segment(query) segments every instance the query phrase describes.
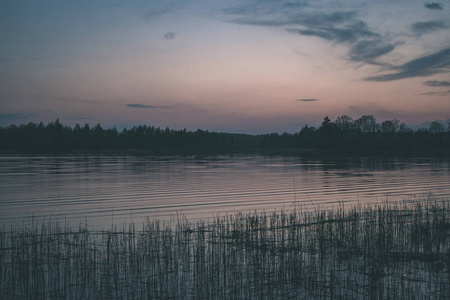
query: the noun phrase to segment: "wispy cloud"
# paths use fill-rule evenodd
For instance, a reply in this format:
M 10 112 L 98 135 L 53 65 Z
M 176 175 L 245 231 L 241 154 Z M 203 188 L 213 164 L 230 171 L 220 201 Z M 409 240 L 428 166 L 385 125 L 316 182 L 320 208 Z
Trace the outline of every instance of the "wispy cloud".
M 368 63 L 369 64 L 381 64 L 376 59 L 394 50 L 398 43 L 391 43 L 389 39 L 370 29 L 366 22 L 359 18 L 358 12 L 353 10 L 328 12 L 310 11 L 306 12 L 301 9 L 286 9 L 286 7 L 281 5 L 275 5 L 270 1 L 270 5 L 254 7 L 248 5 L 236 7 L 226 11 L 233 16 L 232 22 L 242 24 L 263 26 L 270 27 L 284 27 L 288 32 L 305 36 L 311 36 L 320 38 L 335 43 L 349 45 L 349 50 L 348 59 L 352 61 Z
M 359 62 L 365 62 L 375 64 L 379 64 L 374 60 L 377 58 L 394 50 L 397 44 L 386 43 L 380 39 L 373 39 L 371 40 L 363 40 L 356 43 L 350 48 L 349 54 L 349 58 L 354 61 Z
M 429 92 L 421 94 L 421 95 L 434 96 L 446 96 L 450 95 L 450 90 L 446 90 L 448 91 L 434 92 Z
M 77 120 L 84 121 L 94 120 L 94 118 L 88 117 L 73 117 L 69 119 L 73 120 Z
M 341 18 L 329 16 L 329 18 L 324 18 L 327 22 L 320 24 L 309 23 L 306 29 L 287 29 L 289 32 L 296 33 L 307 36 L 315 36 L 327 40 L 331 42 L 345 44 L 349 45 L 348 59 L 357 62 L 362 62 L 370 64 L 379 64 L 376 59 L 394 50 L 398 43 L 391 43 L 385 38 L 379 34 L 370 30 L 368 26 L 364 21 L 357 19 L 354 13 L 348 15 L 351 18 L 341 20 Z M 336 26 L 330 21 L 336 21 L 340 26 Z
M 175 107 L 173 106 L 168 106 L 156 105 L 158 106 L 153 105 L 149 105 L 134 103 L 136 104 L 126 104 L 125 106 L 132 108 L 137 108 L 154 109 L 172 109 Z
M 28 118 L 32 115 L 29 114 L 17 113 L 0 113 L 0 122 L 5 124 L 9 122 L 12 122 Z
M 173 32 L 169 32 L 165 34 L 164 33 L 164 38 L 168 40 L 171 40 L 175 38 L 176 34 Z
M 425 8 L 433 10 L 443 10 L 444 8 L 443 9 L 443 5 L 442 3 L 432 2 L 427 2 L 429 3 L 425 3 L 424 6 Z
M 104 100 L 93 99 L 85 98 L 79 98 L 75 96 L 74 97 L 70 96 L 69 97 L 56 95 L 46 94 L 35 94 L 30 96 L 30 98 L 48 101 L 55 102 L 72 102 L 76 103 L 95 104 L 99 104 L 104 103 Z
M 439 21 L 431 21 L 429 22 L 417 22 L 412 25 L 412 29 L 416 34 L 420 35 L 432 32 L 438 30 L 442 29 L 446 29 L 447 27 L 443 22 Z
M 138 104 L 126 104 L 127 107 L 136 108 L 155 108 L 155 106 L 148 105 Z
M 375 103 L 371 102 L 367 103 L 363 103 L 359 105 L 354 105 L 348 106 L 348 107 L 350 111 L 350 115 L 356 115 L 354 116 L 362 115 L 366 115 L 368 114 L 373 115 L 379 118 L 388 118 L 391 116 L 397 114 L 393 111 L 391 111 Z
M 298 99 L 295 101 L 308 102 L 312 102 L 320 100 L 316 98 L 301 98 L 303 99 Z
M 173 8 L 167 7 L 162 7 L 158 8 L 155 8 L 147 12 L 144 17 L 145 17 L 146 20 L 150 21 L 157 18 L 161 17 L 161 16 L 172 12 L 173 10 Z
M 147 21 L 151 21 L 159 18 L 165 15 L 170 14 L 177 11 L 177 10 L 185 8 L 193 2 L 192 0 L 168 0 L 158 1 L 152 0 L 154 1 L 144 1 L 146 6 L 148 9 L 144 16 Z
M 446 86 L 450 86 L 450 81 L 442 81 L 430 80 L 432 81 L 427 81 L 423 83 L 424 85 L 434 87 Z
M 380 35 L 372 32 L 368 29 L 367 24 L 362 21 L 358 21 L 353 23 L 347 24 L 343 27 L 327 26 L 311 26 L 307 29 L 287 29 L 289 32 L 296 33 L 303 35 L 311 36 L 315 36 L 331 41 L 339 43 L 353 43 L 357 41 L 362 38 L 371 38 L 375 37 L 379 38 Z
M 450 87 L 450 81 L 445 81 L 429 80 L 431 81 L 426 81 L 422 83 L 425 85 L 431 87 Z M 446 96 L 450 95 L 450 90 L 446 90 L 448 91 L 431 92 L 423 93 L 420 95 L 435 96 Z
M 393 70 L 399 70 L 398 72 L 394 73 L 376 76 L 365 78 L 365 80 L 370 81 L 380 81 L 380 82 L 397 80 L 401 79 L 419 77 L 423 77 L 435 74 L 449 72 L 450 70 L 450 48 L 441 50 L 435 53 L 430 54 L 414 59 L 400 66 L 392 67 Z

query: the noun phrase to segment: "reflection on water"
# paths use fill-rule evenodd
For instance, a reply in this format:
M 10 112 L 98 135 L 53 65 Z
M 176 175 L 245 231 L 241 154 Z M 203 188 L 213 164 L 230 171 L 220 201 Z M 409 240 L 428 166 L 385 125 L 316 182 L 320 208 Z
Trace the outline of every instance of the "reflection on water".
M 103 156 L 0 156 L 0 224 L 20 224 L 34 220 L 58 220 L 74 226 L 87 220 L 89 226 L 96 228 L 107 228 L 114 224 L 119 225 L 132 221 L 140 223 L 147 217 L 168 220 L 177 213 L 186 215 L 190 220 L 212 218 L 218 213 L 222 215 L 239 211 L 269 211 L 282 208 L 289 210 L 298 205 L 307 210 L 319 207 L 329 207 L 343 201 L 347 207 L 358 202 L 362 204 L 384 201 L 398 201 L 431 193 L 437 197 L 450 197 L 450 160 L 446 158 L 347 157 L 299 157 L 237 156 L 187 157 Z

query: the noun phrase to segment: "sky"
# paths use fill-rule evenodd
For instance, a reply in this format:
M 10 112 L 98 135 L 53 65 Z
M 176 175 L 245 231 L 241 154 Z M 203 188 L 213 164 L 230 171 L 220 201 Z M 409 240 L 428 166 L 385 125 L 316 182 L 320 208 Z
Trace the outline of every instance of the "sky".
M 73 126 L 77 123 L 121 128 L 144 124 L 165 128 L 246 133 L 297 132 L 305 124 L 318 126 L 326 115 L 334 120 L 341 115 L 349 115 L 356 119 L 365 114 L 374 115 L 379 122 L 395 118 L 407 124 L 419 124 L 423 122 L 450 119 L 450 0 L 431 2 L 411 0 L 332 0 L 277 1 L 273 0 L 212 0 L 208 1 L 172 0 L 76 0 L 0 0 L 0 126 L 54 121 L 58 118 L 65 125 Z

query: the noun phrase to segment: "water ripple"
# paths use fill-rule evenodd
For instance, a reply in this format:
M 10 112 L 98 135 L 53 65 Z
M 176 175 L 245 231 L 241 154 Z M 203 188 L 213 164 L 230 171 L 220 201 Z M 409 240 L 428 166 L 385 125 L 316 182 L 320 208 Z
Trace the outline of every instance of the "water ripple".
M 39 220 L 58 219 L 75 226 L 86 219 L 92 227 L 101 228 L 130 221 L 141 222 L 147 217 L 155 217 L 167 220 L 179 213 L 193 220 L 211 218 L 217 214 L 225 214 L 237 211 L 268 211 L 300 207 L 305 210 L 335 206 L 340 202 L 349 205 L 357 203 L 363 204 L 384 201 L 401 201 L 408 197 L 417 197 L 431 193 L 437 197 L 450 197 L 450 164 L 448 159 L 407 158 L 363 158 L 331 159 L 283 157 L 243 156 L 223 156 L 199 158 L 172 157 L 168 158 L 117 156 L 0 156 L 0 225 L 20 224 L 32 218 Z

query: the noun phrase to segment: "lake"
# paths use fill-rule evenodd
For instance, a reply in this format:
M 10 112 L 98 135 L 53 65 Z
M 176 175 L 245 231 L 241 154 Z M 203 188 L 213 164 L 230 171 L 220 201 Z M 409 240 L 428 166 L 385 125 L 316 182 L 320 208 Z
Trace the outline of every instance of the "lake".
M 450 197 L 450 158 L 445 157 L 321 156 L 269 156 L 243 155 L 191 157 L 72 155 L 24 156 L 0 155 L 0 225 L 28 225 L 32 222 L 55 221 L 74 227 L 86 223 L 91 229 L 105 229 L 131 222 L 141 224 L 147 217 L 167 221 L 182 215 L 193 221 L 232 214 L 238 211 L 245 212 L 283 210 L 288 211 L 299 207 L 304 210 L 338 207 L 341 202 L 346 208 L 358 203 L 362 205 L 387 201 L 391 202 L 420 199 L 431 194 L 438 199 Z

